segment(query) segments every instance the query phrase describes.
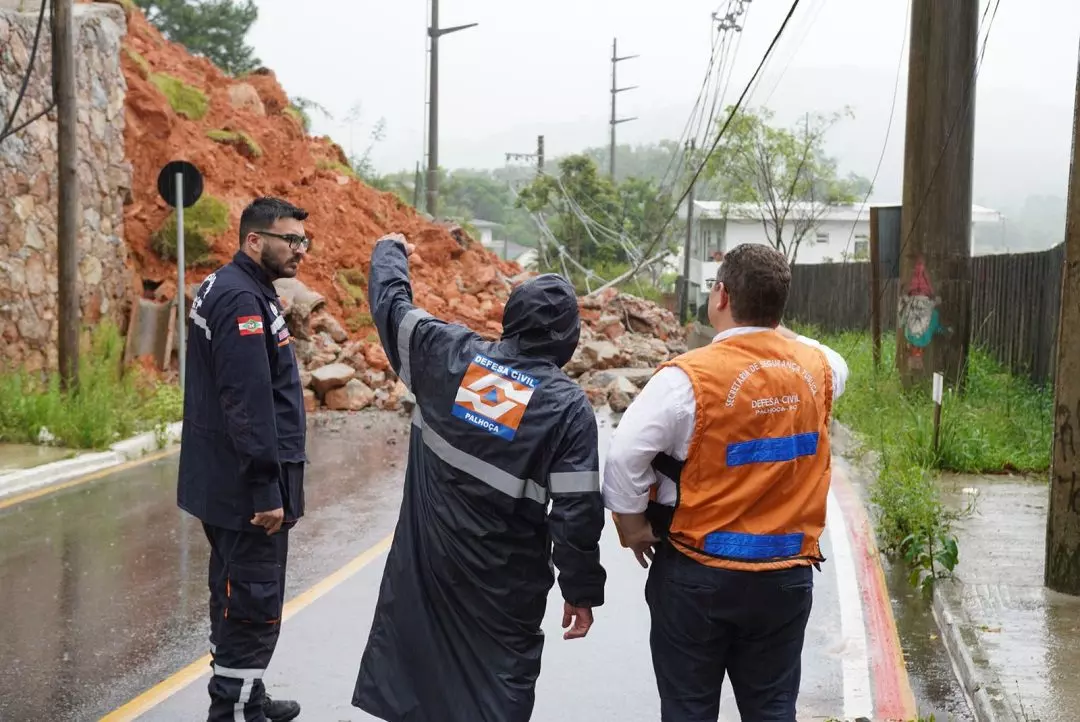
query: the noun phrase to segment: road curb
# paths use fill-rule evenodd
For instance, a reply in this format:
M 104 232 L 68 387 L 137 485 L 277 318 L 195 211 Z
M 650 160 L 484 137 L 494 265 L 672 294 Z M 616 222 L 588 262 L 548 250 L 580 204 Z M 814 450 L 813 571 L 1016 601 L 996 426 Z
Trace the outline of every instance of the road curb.
M 155 432 L 149 432 L 115 443 L 106 451 L 81 453 L 72 458 L 41 465 L 36 467 L 0 474 L 0 499 L 37 490 L 69 481 L 130 462 L 179 442 L 183 422 L 177 422 L 166 426 L 163 445 Z
M 950 598 L 961 599 L 963 583 L 946 579 L 936 581 L 933 596 L 933 615 L 958 678 L 972 708 L 977 722 L 1021 722 L 1022 718 L 1014 712 L 1000 682 L 992 671 L 979 642 L 975 628 L 963 611 L 961 604 L 953 602 Z

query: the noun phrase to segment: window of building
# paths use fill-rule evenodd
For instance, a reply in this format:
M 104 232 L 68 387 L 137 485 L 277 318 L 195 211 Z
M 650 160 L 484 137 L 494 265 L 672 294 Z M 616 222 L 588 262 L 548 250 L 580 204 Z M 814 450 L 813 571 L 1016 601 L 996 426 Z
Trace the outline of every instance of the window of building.
M 829 232 L 817 232 L 816 237 L 816 242 L 820 244 L 827 244 L 829 241 Z
M 867 236 L 863 235 L 859 235 L 855 237 L 854 250 L 854 257 L 858 260 L 865 260 L 869 259 L 869 240 Z

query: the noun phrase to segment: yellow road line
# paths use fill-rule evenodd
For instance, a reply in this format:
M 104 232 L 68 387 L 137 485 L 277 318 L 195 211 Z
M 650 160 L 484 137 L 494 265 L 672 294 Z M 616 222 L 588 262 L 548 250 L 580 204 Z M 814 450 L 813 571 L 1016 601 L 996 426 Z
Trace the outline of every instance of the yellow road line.
M 144 456 L 140 458 L 87 474 L 59 484 L 50 485 L 0 500 L 0 510 L 4 509 L 54 493 L 81 485 L 146 464 L 174 455 L 179 452 L 179 447 L 176 447 Z
M 135 719 L 163 702 L 174 694 L 210 672 L 211 655 L 206 655 L 179 671 L 102 718 L 98 722 L 127 722 Z M 333 573 L 285 604 L 282 617 L 282 624 L 358 572 L 388 550 L 393 538 L 392 533 Z

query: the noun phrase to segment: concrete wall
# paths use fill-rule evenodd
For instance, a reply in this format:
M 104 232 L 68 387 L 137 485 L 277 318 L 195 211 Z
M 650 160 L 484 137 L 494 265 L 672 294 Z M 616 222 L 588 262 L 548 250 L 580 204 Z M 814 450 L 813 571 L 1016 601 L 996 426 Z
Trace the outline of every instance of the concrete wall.
M 108 317 L 122 324 L 136 287 L 128 264 L 123 229 L 123 206 L 131 185 L 131 167 L 125 160 L 124 133 L 124 103 L 126 87 L 120 64 L 121 40 L 127 28 L 122 8 L 109 4 L 76 4 L 75 9 L 78 116 L 78 174 L 80 217 L 78 240 L 82 322 L 89 325 Z M 29 370 L 56 369 L 57 343 L 57 129 L 54 112 L 0 143 L 0 364 L 18 364 Z M 27 68 L 37 15 L 0 10 L 0 95 L 4 112 L 9 113 Z M 51 44 L 46 20 L 26 95 L 16 118 L 16 126 L 45 108 L 51 99 Z

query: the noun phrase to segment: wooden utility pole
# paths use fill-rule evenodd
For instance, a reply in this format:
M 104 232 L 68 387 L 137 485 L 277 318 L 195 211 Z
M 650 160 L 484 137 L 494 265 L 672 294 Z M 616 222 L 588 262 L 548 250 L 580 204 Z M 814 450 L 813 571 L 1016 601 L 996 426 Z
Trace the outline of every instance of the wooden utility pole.
M 77 273 L 78 265 L 77 235 L 78 231 L 77 114 L 75 87 L 74 26 L 72 0 L 55 0 L 52 31 L 53 91 L 58 113 L 58 213 L 57 236 L 58 280 L 58 352 L 61 383 L 65 391 L 77 388 L 79 365 L 80 298 Z
M 477 23 L 447 28 L 439 28 L 439 0 L 430 0 L 431 23 L 428 29 L 430 41 L 429 103 L 428 134 L 428 164 L 426 196 L 426 211 L 434 219 L 437 214 L 438 192 L 438 56 L 439 38 L 443 35 L 474 27 Z
M 1055 428 L 1048 516 L 1045 566 L 1045 585 L 1055 591 L 1080 596 L 1080 454 L 1080 318 L 1080 67 L 1078 67 L 1077 89 L 1074 104 L 1074 133 L 1069 184 L 1065 250 L 1058 329 L 1055 381 Z
M 617 71 L 617 63 L 638 57 L 638 55 L 619 57 L 617 53 L 617 39 L 613 39 L 613 46 L 611 62 L 612 66 L 611 106 L 610 129 L 610 142 L 609 175 L 613 182 L 615 178 L 616 134 L 616 125 L 638 119 L 634 117 L 618 119 L 616 112 L 616 102 L 617 94 L 637 88 L 639 86 L 631 86 L 623 88 L 618 88 L 616 79 Z
M 948 383 L 961 383 L 970 337 L 970 263 L 975 79 L 979 3 L 912 0 L 905 154 L 896 364 L 906 387 L 928 383 L 934 372 L 942 372 Z

